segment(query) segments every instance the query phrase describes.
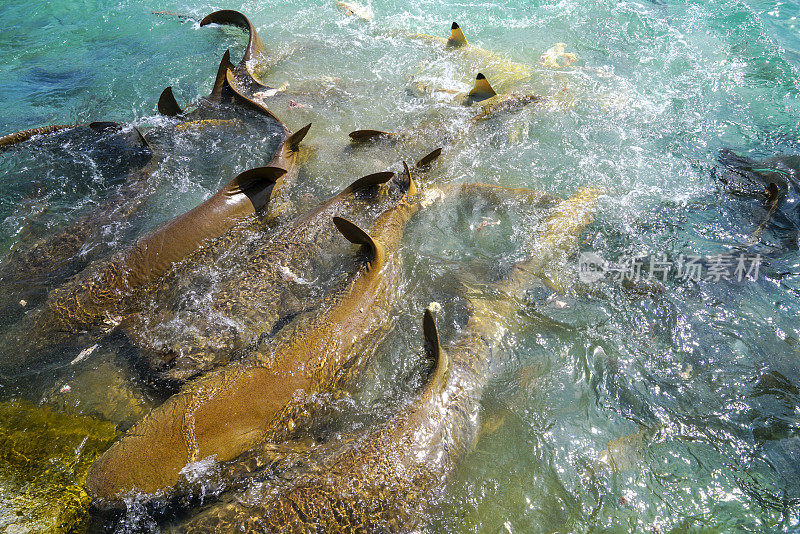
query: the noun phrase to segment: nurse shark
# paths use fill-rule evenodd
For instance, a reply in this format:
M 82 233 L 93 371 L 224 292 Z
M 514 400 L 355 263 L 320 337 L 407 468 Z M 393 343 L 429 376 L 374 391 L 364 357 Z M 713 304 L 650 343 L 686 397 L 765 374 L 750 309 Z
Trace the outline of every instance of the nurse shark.
M 132 494 L 168 494 L 179 481 L 187 465 L 211 457 L 219 461 L 231 460 L 262 442 L 278 443 L 291 438 L 304 424 L 320 395 L 332 394 L 359 373 L 374 348 L 374 337 L 389 327 L 400 271 L 398 248 L 407 222 L 420 207 L 416 200 L 416 188 L 408 172 L 397 203 L 377 218 L 370 235 L 346 219 L 334 217 L 333 222 L 344 238 L 364 249 L 364 261 L 348 278 L 338 291 L 329 296 L 319 309 L 303 315 L 248 357 L 213 371 L 193 381 L 142 420 L 95 462 L 88 475 L 87 487 L 94 498 L 113 502 Z
M 251 531 L 276 533 L 306 531 L 325 532 L 411 532 L 416 528 L 427 506 L 442 491 L 443 483 L 474 446 L 480 431 L 482 394 L 491 377 L 492 354 L 500 344 L 506 331 L 502 319 L 514 314 L 527 288 L 546 270 L 549 263 L 563 261 L 578 245 L 583 228 L 590 222 L 598 189 L 584 188 L 558 206 L 547 222 L 544 233 L 530 246 L 531 255 L 512 269 L 490 295 L 470 298 L 471 314 L 465 327 L 453 345 L 446 350 L 441 345 L 431 309 L 424 311 L 423 326 L 429 370 L 425 385 L 408 408 L 403 409 L 386 423 L 360 439 L 347 439 L 330 454 L 317 461 L 308 462 L 310 468 L 298 470 L 290 480 L 271 487 L 267 478 L 260 498 L 235 499 L 211 506 L 174 530 L 185 533 Z

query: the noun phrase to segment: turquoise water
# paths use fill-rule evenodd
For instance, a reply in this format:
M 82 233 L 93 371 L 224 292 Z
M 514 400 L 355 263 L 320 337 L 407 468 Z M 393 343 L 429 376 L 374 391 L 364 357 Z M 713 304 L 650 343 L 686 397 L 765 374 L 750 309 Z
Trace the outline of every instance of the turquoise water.
M 472 44 L 536 67 L 542 53 L 560 41 L 579 58 L 574 67 L 554 70 L 538 66 L 522 85 L 550 98 L 550 104 L 477 126 L 447 151 L 430 178 L 433 183 L 474 182 L 529 187 L 567 198 L 581 186 L 595 185 L 604 191 L 580 249 L 607 257 L 694 254 L 703 256 L 747 249 L 770 255 L 759 280 L 740 283 L 667 281 L 660 290 L 631 290 L 607 278 L 595 284 L 578 283 L 563 295 L 532 292 L 492 367 L 496 374 L 483 401 L 485 426 L 475 450 L 463 460 L 422 527 L 429 532 L 540 532 L 571 531 L 706 532 L 800 530 L 800 278 L 800 261 L 796 251 L 770 252 L 776 238 L 767 231 L 760 246 L 747 248 L 759 221 L 755 201 L 726 198 L 711 178 L 718 150 L 727 147 L 755 157 L 798 152 L 800 40 L 800 2 L 585 2 L 371 2 L 375 17 L 370 23 L 344 16 L 332 2 L 246 2 L 221 5 L 178 2 L 57 1 L 41 5 L 5 0 L 0 8 L 0 92 L 4 95 L 0 134 L 41 125 L 105 119 L 159 128 L 154 106 L 162 89 L 171 84 L 182 105 L 208 93 L 222 52 L 228 47 L 237 63 L 247 39 L 237 28 L 202 27 L 195 20 L 218 8 L 239 9 L 250 17 L 277 63 L 264 77 L 265 84 L 313 87 L 295 99 L 305 108 L 271 107 L 292 130 L 313 121 L 307 144 L 314 149 L 297 184 L 297 198 L 319 198 L 339 190 L 356 178 L 425 154 L 421 144 L 411 155 L 367 150 L 348 156 L 346 132 L 359 128 L 400 130 L 441 115 L 453 131 L 465 127 L 464 113 L 441 100 L 413 96 L 407 89 L 416 80 L 459 91 L 469 88 L 477 69 L 456 56 L 405 37 L 403 31 L 445 36 L 456 19 Z M 480 286 L 524 254 L 521 247 L 537 218 L 519 205 L 500 211 L 463 206 L 430 211 L 413 224 L 404 243 L 405 299 L 381 359 L 370 367 L 349 427 L 390 415 L 412 388 L 421 345 L 420 320 L 423 307 L 434 299 L 445 305 L 440 327 L 445 342 L 454 339 L 464 315 L 457 280 Z M 120 186 L 113 173 L 101 172 L 77 150 L 47 147 L 35 152 L 22 150 L 0 155 L 0 241 L 16 248 L 86 211 Z M 235 173 L 263 163 L 271 144 L 255 131 L 179 144 L 158 171 L 158 189 L 141 212 L 107 231 L 102 238 L 116 246 L 206 199 Z M 80 346 L 41 373 L 1 383 L 0 397 L 51 403 L 55 391 L 101 363 L 125 361 L 125 350 L 109 342 L 86 360 L 70 366 Z M 133 529 L 149 524 L 133 511 L 123 523 Z M 159 393 L 144 389 L 145 407 L 158 403 Z M 92 414 L 87 400 L 66 405 Z M 153 15 L 153 11 L 177 12 L 194 18 Z M 129 387 L 142 387 L 129 368 Z M 484 221 L 501 223 L 475 230 Z

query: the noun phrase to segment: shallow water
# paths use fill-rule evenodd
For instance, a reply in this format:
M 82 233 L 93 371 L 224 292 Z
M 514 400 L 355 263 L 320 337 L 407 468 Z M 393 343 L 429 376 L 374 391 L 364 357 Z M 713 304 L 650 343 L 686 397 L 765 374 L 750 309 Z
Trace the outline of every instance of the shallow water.
M 425 139 L 406 149 L 348 148 L 347 132 L 361 127 L 400 131 L 424 122 L 451 133 L 468 129 L 468 114 L 444 100 L 411 93 L 415 80 L 458 91 L 468 89 L 477 70 L 458 56 L 406 37 L 403 31 L 445 36 L 456 19 L 470 42 L 534 67 L 532 76 L 517 86 L 551 97 L 546 104 L 478 124 L 450 146 L 425 180 L 429 183 L 477 182 L 533 188 L 566 198 L 581 186 L 596 185 L 605 190 L 580 249 L 606 258 L 704 256 L 748 250 L 769 256 L 757 281 L 681 281 L 671 276 L 665 283 L 630 289 L 608 276 L 595 283 L 576 282 L 563 296 L 535 289 L 508 324 L 510 332 L 492 364 L 493 378 L 483 400 L 483 431 L 474 451 L 462 461 L 424 523 L 426 532 L 678 531 L 796 531 L 800 522 L 800 326 L 800 262 L 795 251 L 772 253 L 776 237 L 767 232 L 760 247 L 747 244 L 759 223 L 756 202 L 726 198 L 711 179 L 718 150 L 727 146 L 754 157 L 796 152 L 800 88 L 800 2 L 585 2 L 402 2 L 375 0 L 373 22 L 344 17 L 332 2 L 304 1 L 225 4 L 248 14 L 277 62 L 263 78 L 268 85 L 311 88 L 295 97 L 298 108 L 278 99 L 269 108 L 292 129 L 314 122 L 306 144 L 312 148 L 292 196 L 299 207 L 334 193 L 361 176 L 419 158 L 435 147 Z M 9 0 L 2 4 L 0 91 L 5 95 L 0 134 L 41 125 L 106 120 L 163 128 L 154 108 L 161 89 L 171 84 L 181 105 L 208 93 L 222 52 L 229 47 L 236 63 L 247 41 L 240 30 L 151 12 L 164 10 L 200 19 L 219 5 L 98 0 L 37 5 Z M 464 285 L 479 292 L 525 253 L 524 246 L 543 214 L 518 204 L 495 209 L 477 202 L 433 205 L 410 226 L 401 252 L 407 277 L 401 290 L 404 298 L 379 360 L 371 363 L 342 432 L 355 431 L 390 416 L 419 384 L 422 309 L 431 301 L 441 302 L 440 331 L 445 344 L 456 337 L 465 317 Z M 46 146 L 0 154 L 0 242 L 16 248 L 85 212 L 120 186 L 119 176 L 104 167 L 102 154 L 89 156 L 73 147 Z M 71 364 L 83 347 L 77 346 L 25 376 L 0 380 L 1 400 L 20 398 L 108 418 L 122 426 L 159 401 L 160 393 L 143 386 L 128 357 L 131 348 L 111 338 L 84 360 Z M 167 151 L 157 173 L 158 189 L 141 212 L 102 235 L 115 247 L 206 199 L 236 173 L 264 163 L 275 143 L 265 132 L 188 133 Z M 78 376 L 97 366 L 114 365 L 132 391 L 121 400 L 136 406 L 125 416 L 96 409 L 106 386 Z M 580 58 L 573 68 L 553 70 L 536 65 L 542 53 L 559 41 Z M 55 402 L 53 393 L 67 384 L 84 400 Z M 134 508 L 119 528 L 144 528 L 149 524 Z

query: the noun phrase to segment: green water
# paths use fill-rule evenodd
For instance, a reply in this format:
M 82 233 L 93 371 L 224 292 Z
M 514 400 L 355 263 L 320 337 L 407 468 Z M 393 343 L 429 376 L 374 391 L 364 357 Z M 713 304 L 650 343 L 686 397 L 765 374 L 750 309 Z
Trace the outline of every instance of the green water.
M 147 128 L 162 125 L 154 105 L 162 88 L 171 84 L 181 105 L 208 93 L 222 52 L 229 47 L 236 63 L 246 43 L 243 32 L 151 12 L 164 10 L 199 18 L 218 8 L 240 9 L 252 19 L 270 53 L 281 58 L 263 81 L 275 86 L 313 81 L 320 90 L 296 97 L 301 108 L 271 107 L 292 130 L 313 121 L 307 144 L 315 149 L 297 183 L 296 198 L 322 198 L 359 177 L 418 157 L 434 147 L 418 146 L 410 154 L 373 150 L 347 153 L 347 132 L 357 128 L 399 130 L 442 115 L 455 132 L 466 125 L 465 114 L 439 99 L 414 97 L 407 89 L 414 80 L 464 91 L 477 72 L 457 56 L 405 37 L 399 30 L 445 36 L 456 19 L 471 43 L 534 67 L 545 50 L 562 41 L 579 59 L 572 69 L 536 69 L 524 86 L 548 96 L 567 95 L 574 103 L 535 107 L 479 126 L 446 151 L 429 178 L 433 183 L 476 182 L 529 187 L 566 198 L 581 186 L 595 185 L 605 190 L 580 248 L 613 259 L 622 255 L 711 255 L 745 248 L 759 221 L 752 216 L 755 201 L 726 199 L 710 177 L 718 150 L 727 147 L 755 156 L 797 152 L 800 85 L 800 2 L 585 2 L 403 2 L 375 0 L 371 23 L 344 16 L 331 1 L 208 3 L 62 0 L 40 4 L 3 0 L 0 10 L 0 93 L 4 95 L 0 134 L 47 124 L 113 119 Z M 800 299 L 798 274 L 737 283 L 668 281 L 660 292 L 632 291 L 611 280 L 577 285 L 564 295 L 532 292 L 492 362 L 493 378 L 483 401 L 484 429 L 475 450 L 461 462 L 421 528 L 426 532 L 708 532 L 800 530 Z M 440 326 L 445 343 L 456 337 L 465 313 L 459 281 L 480 287 L 525 254 L 521 247 L 537 223 L 536 214 L 519 206 L 495 211 L 468 205 L 433 209 L 413 223 L 404 242 L 404 300 L 380 360 L 370 366 L 347 430 L 389 416 L 410 395 L 421 356 L 421 310 L 433 299 L 444 305 Z M 12 248 L 81 214 L 119 187 L 119 180 L 99 170 L 77 149 L 48 147 L 0 155 L 0 241 Z M 159 401 L 126 363 L 126 349 L 108 341 L 86 359 L 70 366 L 81 346 L 23 378 L 0 378 L 2 400 L 21 398 L 107 418 L 122 425 Z M 159 187 L 141 214 L 108 230 L 103 238 L 117 246 L 206 199 L 235 173 L 263 163 L 271 142 L 253 131 L 183 140 L 158 171 Z M 797 250 L 771 255 L 766 273 L 800 273 Z M 97 409 L 120 384 L 132 391 L 113 401 L 136 405 L 123 415 Z M 85 373 L 99 366 L 113 366 L 123 376 L 110 387 Z M 150 522 L 134 506 L 120 528 L 147 529 Z M 53 400 L 66 383 L 75 399 Z M 615 441 L 614 467 L 601 459 Z M 789 381 L 776 387 L 769 377 L 779 376 Z

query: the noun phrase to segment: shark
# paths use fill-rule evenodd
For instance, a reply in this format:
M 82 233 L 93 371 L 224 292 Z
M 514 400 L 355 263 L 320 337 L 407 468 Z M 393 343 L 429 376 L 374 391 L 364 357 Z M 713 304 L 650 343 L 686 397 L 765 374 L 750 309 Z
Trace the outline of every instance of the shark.
M 390 172 L 379 172 L 360 178 L 337 194 L 299 215 L 289 224 L 272 233 L 253 253 L 249 253 L 237 268 L 228 270 L 209 292 L 209 307 L 197 312 L 192 329 L 184 329 L 166 341 L 158 340 L 158 349 L 143 361 L 149 373 L 169 381 L 183 381 L 226 363 L 265 336 L 271 335 L 291 319 L 320 300 L 322 295 L 310 296 L 307 288 L 323 273 L 330 269 L 318 259 L 334 246 L 338 233 L 329 223 L 333 216 L 345 217 L 362 216 L 388 201 L 392 190 L 399 188 L 399 177 Z M 154 313 L 131 316 L 121 326 L 139 347 L 154 347 L 150 332 L 175 318 L 171 307 L 157 306 Z M 415 177 L 428 170 L 442 150 L 436 149 L 421 159 L 408 171 Z M 193 259 L 186 264 L 192 268 L 206 261 Z M 168 296 L 155 295 L 156 302 L 171 300 Z M 178 277 L 191 278 L 191 272 L 178 272 Z M 170 290 L 179 285 L 171 284 Z
M 513 61 L 500 54 L 469 44 L 461 28 L 457 22 L 452 22 L 450 34 L 447 38 L 416 33 L 409 34 L 410 38 L 434 45 L 439 48 L 450 52 L 464 60 L 465 64 L 489 74 L 498 86 L 506 90 L 517 83 L 528 80 L 535 72 L 534 67 L 528 64 Z
M 29 313 L 4 334 L 6 357 L 5 366 L 17 366 L 31 361 L 52 345 L 78 334 L 98 327 L 121 311 L 129 295 L 166 273 L 176 263 L 207 242 L 222 235 L 239 221 L 260 211 L 270 202 L 272 190 L 287 171 L 278 165 L 250 169 L 236 176 L 214 195 L 193 209 L 171 220 L 139 239 L 130 247 L 89 267 L 77 276 L 49 293 L 42 307 Z
M 154 188 L 150 177 L 159 165 L 151 147 L 139 130 L 134 127 L 127 128 L 116 123 L 105 122 L 71 128 L 81 141 L 88 135 L 93 144 L 106 144 L 116 160 L 122 159 L 131 168 L 122 168 L 126 180 L 112 195 L 97 207 L 70 224 L 66 225 L 26 246 L 18 246 L 9 251 L 0 263 L 0 309 L 5 321 L 17 320 L 24 312 L 40 303 L 46 296 L 48 290 L 60 284 L 84 268 L 93 260 L 110 251 L 110 246 L 101 237 L 102 229 L 109 224 L 129 218 L 140 209 Z M 86 243 L 93 243 L 93 247 L 86 247 Z
M 388 328 L 400 273 L 398 249 L 406 224 L 421 207 L 415 200 L 418 190 L 407 172 L 396 204 L 378 216 L 369 234 L 347 219 L 335 216 L 332 223 L 344 237 L 363 251 L 363 260 L 338 290 L 328 296 L 319 308 L 298 318 L 250 355 L 195 379 L 138 423 L 94 463 L 86 479 L 89 492 L 98 502 L 114 503 L 131 494 L 168 495 L 178 483 L 188 465 L 211 458 L 221 462 L 232 459 L 260 443 L 279 443 L 290 439 L 313 418 L 316 403 L 325 395 L 333 395 L 356 376 L 374 351 L 374 338 Z
M 590 223 L 599 189 L 583 188 L 556 208 L 541 232 L 530 245 L 530 256 L 513 267 L 492 291 L 469 297 L 470 316 L 465 327 L 447 349 L 441 344 L 432 307 L 425 309 L 423 319 L 426 359 L 425 384 L 409 404 L 384 423 L 363 436 L 345 439 L 316 460 L 307 462 L 308 468 L 295 470 L 293 476 L 270 485 L 269 478 L 258 478 L 267 486 L 250 498 L 233 498 L 210 506 L 174 530 L 181 533 L 251 531 L 276 533 L 306 531 L 345 532 L 371 531 L 386 532 L 413 532 L 428 506 L 442 490 L 443 483 L 475 445 L 480 432 L 482 394 L 490 380 L 492 359 L 506 332 L 504 317 L 514 314 L 525 291 L 545 271 L 548 263 L 565 259 L 578 245 L 582 230 Z
M 363 129 L 354 131 L 349 134 L 351 141 L 356 144 L 379 141 L 387 141 L 393 143 L 413 143 L 420 139 L 441 144 L 452 144 L 466 136 L 475 125 L 504 113 L 517 113 L 529 105 L 539 104 L 545 101 L 544 97 L 534 94 L 498 94 L 483 73 L 478 73 L 472 89 L 468 92 L 455 95 L 452 101 L 456 104 L 475 111 L 464 127 L 453 133 L 447 128 L 447 124 L 439 120 L 430 123 L 426 122 L 416 127 L 401 131 L 394 132 L 372 129 Z
M 757 241 L 768 227 L 773 229 L 780 237 L 787 249 L 798 249 L 798 232 L 800 232 L 800 213 L 797 200 L 800 193 L 800 155 L 779 155 L 760 160 L 740 156 L 730 149 L 725 149 L 720 152 L 718 159 L 722 167 L 721 172 L 715 173 L 716 178 L 726 192 L 734 196 L 755 199 L 763 203 L 764 213 L 761 222 L 751 236 L 751 241 Z

